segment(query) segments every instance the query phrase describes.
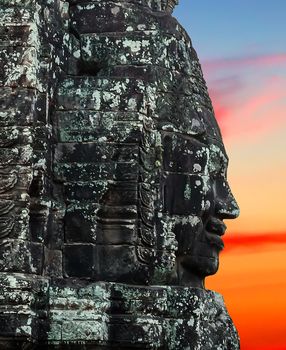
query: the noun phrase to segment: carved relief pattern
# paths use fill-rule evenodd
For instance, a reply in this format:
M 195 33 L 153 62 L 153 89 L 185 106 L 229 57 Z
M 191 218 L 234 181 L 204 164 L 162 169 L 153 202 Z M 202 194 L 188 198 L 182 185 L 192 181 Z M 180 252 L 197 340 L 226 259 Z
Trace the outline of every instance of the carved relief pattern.
M 149 110 L 147 108 L 147 115 L 143 117 L 143 121 L 141 138 L 139 148 L 140 161 L 139 164 L 140 169 L 138 186 L 139 196 L 138 210 L 139 214 L 139 238 L 141 241 L 137 249 L 138 259 L 147 264 L 149 267 L 154 265 L 157 246 L 157 242 L 155 234 L 154 208 L 155 196 L 155 189 L 152 183 L 154 179 L 155 155 L 154 128 L 152 120 L 148 114 Z M 145 282 L 151 282 L 149 280 Z
M 152 279 L 158 243 L 156 239 L 154 201 L 158 190 L 155 184 L 156 142 L 157 132 L 148 109 L 148 96 L 154 94 L 154 86 L 157 72 L 152 72 L 151 65 L 153 59 L 157 59 L 157 54 L 144 60 L 144 48 L 132 50 L 132 43 L 125 46 L 124 41 L 129 40 L 128 23 L 123 31 L 115 34 L 112 26 L 124 24 L 118 18 L 119 13 L 124 13 L 125 7 L 119 4 L 113 8 L 110 2 L 95 2 L 78 5 L 75 0 L 70 9 L 73 30 L 81 44 L 81 55 L 78 60 L 78 72 L 64 80 L 59 88 L 57 109 L 55 116 L 57 127 L 58 144 L 55 154 L 55 175 L 63 185 L 63 203 L 67 204 L 64 227 L 65 245 L 64 255 L 66 276 L 78 276 L 78 270 L 86 277 L 94 279 L 105 279 L 132 282 L 139 278 L 141 283 L 150 283 Z M 103 18 L 114 10 L 114 23 L 107 21 L 93 22 L 94 14 L 99 18 Z M 81 268 L 73 267 L 76 255 L 82 263 Z M 150 82 L 145 80 L 146 66 L 150 73 Z M 146 40 L 151 41 L 152 49 L 157 44 L 147 35 Z M 89 262 L 84 260 L 83 255 L 90 256 Z M 107 258 L 111 261 L 116 261 L 111 268 Z M 131 9 L 141 16 L 132 4 Z M 145 36 L 145 32 L 141 30 L 140 34 Z M 146 92 L 150 87 L 151 93 Z M 125 261 L 129 261 L 128 268 Z
M 0 147 L 0 194 L 2 211 L 0 220 L 2 244 L 1 248 L 4 254 L 10 252 L 13 245 L 21 249 L 16 253 L 22 255 L 16 270 L 22 272 L 42 273 L 44 259 L 43 246 L 48 253 L 53 238 L 49 237 L 48 229 L 51 213 L 57 211 L 57 206 L 52 198 L 51 157 L 51 139 L 52 135 L 51 112 L 55 88 L 69 57 L 67 43 L 69 39 L 65 34 L 65 27 L 67 4 L 62 1 L 60 5 L 52 2 L 48 4 L 40 4 L 36 1 L 13 1 L 3 1 L 0 12 L 1 18 L 0 28 L 5 28 L 1 37 L 1 59 L 0 90 L 1 109 L 0 132 L 1 136 Z M 15 264 L 11 267 L 6 264 L 0 268 L 6 271 L 15 269 Z M 39 265 L 32 267 L 34 261 Z M 61 46 L 62 50 L 57 49 Z M 7 204 L 8 199 L 11 203 Z
M 0 95 L 1 116 L 0 121 L 0 235 L 1 255 L 10 259 L 1 259 L 0 271 L 32 272 L 33 266 L 28 266 L 29 252 L 24 251 L 29 245 L 30 236 L 29 229 L 29 188 L 32 178 L 32 156 L 33 128 L 31 124 L 32 116 L 22 114 L 21 105 L 32 103 L 35 99 L 36 78 L 35 73 L 27 63 L 26 71 L 23 66 L 25 58 L 30 59 L 30 63 L 36 65 L 37 57 L 32 55 L 33 45 L 30 33 L 32 23 L 23 23 L 22 19 L 17 18 L 17 6 L 11 6 L 11 11 L 5 16 L 1 16 L 0 23 L 3 27 L 6 21 L 10 23 L 6 30 L 6 34 L 1 37 L 0 42 L 1 46 Z M 9 5 L 1 5 L 0 15 L 4 13 Z M 31 12 L 27 9 L 26 16 L 31 18 Z M 21 260 L 16 258 L 18 254 L 24 255 Z

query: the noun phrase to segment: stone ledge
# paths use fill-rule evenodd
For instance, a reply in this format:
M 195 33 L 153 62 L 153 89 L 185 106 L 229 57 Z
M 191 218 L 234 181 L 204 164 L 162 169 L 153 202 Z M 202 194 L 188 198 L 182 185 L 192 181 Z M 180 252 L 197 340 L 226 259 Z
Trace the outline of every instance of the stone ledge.
M 25 343 L 35 343 L 35 349 L 42 348 L 47 343 L 49 349 L 71 349 L 77 344 L 76 349 L 97 349 L 101 346 L 105 349 L 111 348 L 111 343 L 115 348 L 170 349 L 184 348 L 209 350 L 218 349 L 239 349 L 239 342 L 237 333 L 224 304 L 223 298 L 219 294 L 212 291 L 195 288 L 171 286 L 147 286 L 143 287 L 107 282 L 91 282 L 75 279 L 57 279 L 51 280 L 27 276 L 19 274 L 1 274 L 0 278 L 3 286 L 1 294 L 5 296 L 6 304 L 1 306 L 5 313 L 1 313 L 0 322 L 3 326 L 8 313 L 11 321 L 11 314 L 15 315 L 15 327 L 6 332 L 2 326 L 0 334 L 0 339 L 4 337 L 9 339 L 8 344 L 16 344 L 16 339 L 25 339 Z M 18 314 L 24 316 L 16 318 L 16 309 Z M 16 347 L 10 349 L 21 349 Z

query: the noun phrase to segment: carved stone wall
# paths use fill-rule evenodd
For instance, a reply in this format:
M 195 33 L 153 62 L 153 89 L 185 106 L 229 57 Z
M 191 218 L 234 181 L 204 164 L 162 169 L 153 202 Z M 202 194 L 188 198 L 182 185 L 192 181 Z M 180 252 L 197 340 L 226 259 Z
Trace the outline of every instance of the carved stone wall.
M 55 95 L 59 81 L 68 73 L 67 69 L 72 65 L 72 51 L 76 46 L 76 42 L 68 32 L 68 3 L 60 1 L 10 0 L 1 0 L 0 13 L 0 102 L 1 106 L 0 119 L 1 142 L 0 147 L 0 235 L 1 307 L 0 330 L 1 338 L 22 339 L 37 339 L 41 333 L 40 328 L 41 318 L 45 318 L 46 309 L 42 314 L 42 295 L 47 289 L 48 281 L 44 276 L 62 276 L 62 241 L 57 232 L 58 218 L 63 215 L 54 195 L 56 185 L 53 179 L 52 168 L 54 131 L 52 117 L 55 104 Z M 3 349 L 9 348 L 9 344 L 4 341 Z
M 223 219 L 237 217 L 238 209 L 219 164 L 225 162 L 225 153 L 197 56 L 185 31 L 171 15 L 177 0 L 68 0 L 0 0 L 0 240 L 0 349 L 216 349 L 239 349 L 238 336 L 220 295 L 203 289 L 203 277 L 216 272 L 221 240 L 213 237 L 198 241 L 212 261 L 211 266 L 204 262 L 199 268 L 192 262 L 186 267 L 194 241 L 203 226 L 210 226 L 210 221 L 203 221 L 212 201 L 220 204 L 216 218 L 211 221 L 219 235 L 223 234 Z M 211 174 L 217 167 L 218 171 L 217 199 L 213 199 Z M 185 270 L 196 277 L 185 278 Z

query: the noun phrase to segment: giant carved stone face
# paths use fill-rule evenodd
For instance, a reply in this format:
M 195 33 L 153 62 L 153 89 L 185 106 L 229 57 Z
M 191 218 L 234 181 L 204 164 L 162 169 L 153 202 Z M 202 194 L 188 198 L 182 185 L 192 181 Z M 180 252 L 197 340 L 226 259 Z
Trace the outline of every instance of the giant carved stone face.
M 203 286 L 204 277 L 217 272 L 219 253 L 223 247 L 222 236 L 225 230 L 224 219 L 235 218 L 238 214 L 238 207 L 230 191 L 226 178 L 227 158 L 197 55 L 187 34 L 169 12 L 177 1 L 146 0 L 120 1 L 116 4 L 108 0 L 82 4 L 80 0 L 74 0 L 70 13 L 74 29 L 78 33 L 81 43 L 81 55 L 76 76 L 70 76 L 62 82 L 58 95 L 58 110 L 55 118 L 59 135 L 55 155 L 55 177 L 63 184 L 60 196 L 64 213 L 64 249 L 64 268 L 66 277 L 117 282 L 140 285 L 161 284 Z
M 164 156 L 163 155 L 164 170 L 163 193 L 164 211 L 174 219 L 174 231 L 178 245 L 176 256 L 176 271 L 173 283 L 202 287 L 204 283 L 204 278 L 217 272 L 219 264 L 219 254 L 224 246 L 222 238 L 226 230 L 225 219 L 235 219 L 239 213 L 239 208 L 231 192 L 227 179 L 228 158 L 213 113 L 207 113 L 197 114 L 197 119 L 193 119 L 193 123 L 201 128 L 191 135 L 178 130 L 162 132 Z

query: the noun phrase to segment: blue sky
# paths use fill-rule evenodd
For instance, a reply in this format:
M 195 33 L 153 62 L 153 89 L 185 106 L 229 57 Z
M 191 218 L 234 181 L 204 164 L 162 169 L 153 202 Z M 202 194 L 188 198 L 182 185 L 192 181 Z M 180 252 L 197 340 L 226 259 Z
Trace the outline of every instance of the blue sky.
M 286 42 L 285 38 L 286 30 L 286 0 L 221 0 L 217 1 L 213 0 L 180 0 L 180 4 L 175 11 L 175 15 L 180 21 L 191 36 L 195 47 L 201 59 L 209 58 L 241 56 L 246 54 L 250 55 L 261 54 L 278 53 L 286 50 Z

